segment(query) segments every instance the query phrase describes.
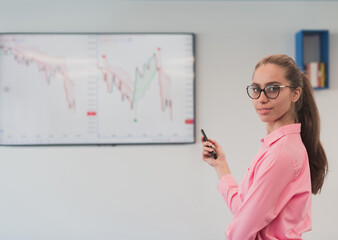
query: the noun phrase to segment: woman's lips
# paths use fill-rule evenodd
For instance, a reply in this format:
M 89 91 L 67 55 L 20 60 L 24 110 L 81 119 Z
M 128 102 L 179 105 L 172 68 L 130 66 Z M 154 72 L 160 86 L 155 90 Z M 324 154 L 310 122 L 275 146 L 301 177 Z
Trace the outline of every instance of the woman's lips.
M 260 114 L 265 114 L 269 113 L 272 109 L 273 108 L 259 108 L 258 111 Z

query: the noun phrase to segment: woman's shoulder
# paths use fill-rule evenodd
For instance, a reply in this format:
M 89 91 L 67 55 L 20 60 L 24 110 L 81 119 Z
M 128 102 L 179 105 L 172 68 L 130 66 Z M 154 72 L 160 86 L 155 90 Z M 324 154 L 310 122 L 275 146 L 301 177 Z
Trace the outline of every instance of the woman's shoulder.
M 297 176 L 301 170 L 305 160 L 307 162 L 307 154 L 306 149 L 301 139 L 300 134 L 291 134 L 282 137 L 270 147 L 266 154 L 266 161 L 270 161 L 278 167 L 283 168 L 289 169 L 291 167 L 294 171 L 294 175 Z

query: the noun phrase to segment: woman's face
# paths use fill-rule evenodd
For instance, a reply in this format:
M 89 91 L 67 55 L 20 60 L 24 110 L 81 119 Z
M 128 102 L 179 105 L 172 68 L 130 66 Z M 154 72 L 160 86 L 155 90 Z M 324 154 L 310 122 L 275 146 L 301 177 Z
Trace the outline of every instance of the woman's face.
M 269 99 L 262 91 L 259 99 L 253 99 L 253 103 L 256 111 L 262 121 L 268 124 L 270 127 L 269 129 L 272 131 L 277 128 L 284 125 L 294 123 L 294 104 L 299 98 L 301 91 L 300 87 L 296 89 L 287 87 L 282 87 L 278 96 L 276 99 Z M 264 64 L 259 67 L 254 73 L 252 85 L 253 85 L 262 89 L 270 85 L 283 85 L 290 86 L 290 82 L 284 77 L 285 70 L 277 65 L 273 64 Z

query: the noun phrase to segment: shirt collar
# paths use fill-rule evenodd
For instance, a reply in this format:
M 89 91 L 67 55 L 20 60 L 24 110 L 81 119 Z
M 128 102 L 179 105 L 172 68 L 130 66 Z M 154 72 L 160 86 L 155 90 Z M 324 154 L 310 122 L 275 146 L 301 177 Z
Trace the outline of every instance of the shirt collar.
M 265 138 L 261 139 L 261 142 L 265 145 L 270 145 L 282 137 L 289 134 L 293 134 L 300 133 L 301 131 L 301 125 L 300 123 L 297 123 L 293 124 L 285 125 L 275 130 L 266 136 Z

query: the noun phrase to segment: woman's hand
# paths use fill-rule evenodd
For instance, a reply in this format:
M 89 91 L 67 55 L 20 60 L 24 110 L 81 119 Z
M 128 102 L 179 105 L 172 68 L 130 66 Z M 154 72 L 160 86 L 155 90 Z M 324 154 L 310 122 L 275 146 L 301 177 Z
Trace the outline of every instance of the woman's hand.
M 224 177 L 223 176 L 231 173 L 226 160 L 224 151 L 223 150 L 221 146 L 215 140 L 209 139 L 209 141 L 204 141 L 204 137 L 201 138 L 201 139 L 203 146 L 203 153 L 202 151 L 203 160 L 209 164 L 210 165 L 214 167 L 220 179 L 221 178 Z M 217 159 L 214 159 L 212 153 L 214 151 L 215 151 L 217 155 Z

